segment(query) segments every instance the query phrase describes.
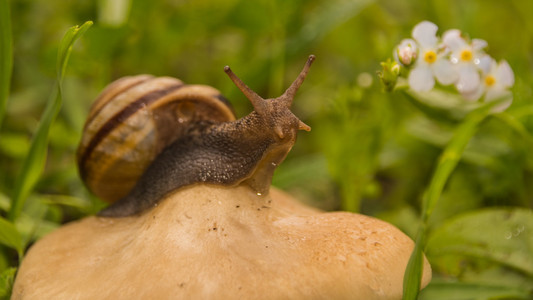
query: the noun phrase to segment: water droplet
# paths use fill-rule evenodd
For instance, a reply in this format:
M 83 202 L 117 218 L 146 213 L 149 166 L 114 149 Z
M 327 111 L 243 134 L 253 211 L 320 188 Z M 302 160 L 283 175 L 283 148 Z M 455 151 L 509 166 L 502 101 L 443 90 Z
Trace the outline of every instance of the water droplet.
M 271 166 L 276 166 L 278 165 L 274 162 L 270 163 L 273 165 Z
M 262 194 L 263 193 L 257 192 L 257 196 L 261 196 Z
M 457 64 L 458 63 L 458 59 L 455 57 L 451 57 L 450 61 L 454 64 Z
M 474 60 L 474 64 L 478 65 L 479 63 L 480 65 L 480 59 L 479 58 L 475 58 Z

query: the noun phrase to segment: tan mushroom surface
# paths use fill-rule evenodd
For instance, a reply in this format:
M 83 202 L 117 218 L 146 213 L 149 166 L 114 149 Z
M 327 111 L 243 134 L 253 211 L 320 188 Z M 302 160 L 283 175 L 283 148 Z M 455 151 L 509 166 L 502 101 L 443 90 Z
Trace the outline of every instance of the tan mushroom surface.
M 257 195 L 245 186 L 231 188 L 198 184 L 178 190 L 150 210 L 139 216 L 120 218 L 105 218 L 93 216 L 65 225 L 34 244 L 22 264 L 16 279 L 12 299 L 401 299 L 403 274 L 414 245 L 412 240 L 392 225 L 371 217 L 344 212 L 323 212 L 306 206 L 274 188 L 268 196 Z M 425 260 L 423 286 L 431 280 L 430 264 Z

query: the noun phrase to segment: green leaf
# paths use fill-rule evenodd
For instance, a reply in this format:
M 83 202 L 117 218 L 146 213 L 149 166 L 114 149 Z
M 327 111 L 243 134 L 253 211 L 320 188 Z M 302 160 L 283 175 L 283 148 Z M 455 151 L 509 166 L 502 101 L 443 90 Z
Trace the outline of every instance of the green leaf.
M 9 213 L 9 219 L 13 221 L 20 215 L 26 199 L 43 171 L 46 159 L 47 153 L 48 138 L 51 125 L 56 117 L 61 107 L 62 99 L 62 81 L 64 74 L 72 48 L 73 43 L 93 24 L 90 20 L 80 27 L 76 26 L 69 29 L 63 38 L 59 46 L 58 54 L 56 87 L 47 104 L 44 112 L 32 141 L 28 154 L 23 164 L 22 170 L 17 179 L 15 184 L 13 200 L 13 204 Z
M 10 207 L 11 203 L 9 197 L 3 193 L 1 191 L 0 194 L 0 209 L 4 211 L 8 211 Z
M 521 208 L 509 209 L 505 208 L 486 209 L 465 214 L 449 221 L 434 231 L 428 240 L 427 251 L 428 256 L 436 259 L 440 256 L 453 255 L 462 257 L 467 256 L 475 258 L 480 258 L 498 263 L 502 265 L 516 269 L 533 277 L 533 210 Z
M 8 0 L 0 0 L 0 128 L 1 128 L 6 109 L 7 100 L 9 96 L 9 93 L 13 62 L 13 54 L 11 22 L 9 2 Z
M 0 218 L 0 244 L 7 246 L 14 249 L 18 252 L 20 257 L 22 257 L 23 249 L 22 239 L 18 231 L 14 225 L 10 222 L 1 217 Z
M 13 284 L 17 268 L 9 268 L 5 270 L 4 269 L 0 275 L 0 299 L 8 299 L 11 294 Z
M 447 300 L 451 299 L 458 300 L 469 300 L 474 299 L 478 300 L 487 299 L 521 299 L 528 300 L 532 296 L 529 291 L 524 289 L 505 286 L 500 286 L 492 284 L 479 283 L 450 282 L 433 280 L 420 294 L 420 300 Z
M 32 215 L 28 215 L 23 212 L 18 219 L 16 226 L 20 233 L 23 244 L 27 244 L 31 242 L 39 239 L 50 233 L 56 229 L 61 225 L 44 219 L 44 214 L 48 211 L 45 209 L 41 215 L 36 217 Z
M 20 234 L 23 244 L 25 245 L 43 236 L 59 226 L 60 225 L 49 222 L 49 215 L 50 207 L 40 201 L 40 194 L 31 194 L 28 200 L 24 210 L 20 215 L 15 222 L 15 226 Z
M 41 202 L 48 205 L 60 205 L 67 206 L 79 209 L 83 211 L 88 211 L 92 206 L 90 202 L 84 199 L 77 197 L 66 195 L 41 195 Z

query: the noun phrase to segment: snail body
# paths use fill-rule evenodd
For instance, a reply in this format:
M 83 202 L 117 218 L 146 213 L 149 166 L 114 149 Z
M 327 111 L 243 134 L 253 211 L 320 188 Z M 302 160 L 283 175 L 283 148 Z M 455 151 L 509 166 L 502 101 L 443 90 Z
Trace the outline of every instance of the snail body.
M 267 195 L 274 170 L 283 160 L 294 144 L 297 130 L 311 130 L 290 111 L 293 98 L 304 79 L 315 56 L 310 56 L 301 73 L 283 95 L 274 99 L 263 99 L 249 88 L 226 66 L 225 71 L 236 85 L 252 103 L 254 111 L 236 121 L 228 102 L 216 90 L 206 86 L 188 86 L 175 79 L 163 78 L 162 88 L 145 87 L 137 82 L 147 80 L 145 76 L 119 80 L 108 87 L 93 106 L 93 112 L 89 116 L 78 152 L 78 163 L 82 177 L 93 192 L 113 204 L 98 214 L 104 217 L 124 217 L 141 213 L 158 203 L 164 196 L 184 186 L 200 183 L 234 186 L 244 182 L 260 195 Z M 99 121 L 99 114 L 103 114 L 105 101 L 109 107 L 116 110 L 104 121 Z M 131 101 L 131 89 L 138 89 L 143 96 Z M 150 142 L 139 147 L 135 143 Z M 114 184 L 122 179 L 128 183 Z M 91 132 L 92 124 L 98 129 Z M 141 163 L 135 160 L 142 156 Z M 125 111 L 117 108 L 126 106 Z M 130 119 L 133 115 L 140 120 Z M 105 168 L 99 168 L 99 164 L 103 164 Z M 94 187 L 101 187 L 96 192 Z

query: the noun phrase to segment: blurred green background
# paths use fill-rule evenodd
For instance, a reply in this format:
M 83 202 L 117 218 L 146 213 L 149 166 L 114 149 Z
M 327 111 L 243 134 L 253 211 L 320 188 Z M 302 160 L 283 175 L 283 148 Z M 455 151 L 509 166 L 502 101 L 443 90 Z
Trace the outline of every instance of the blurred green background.
M 92 102 L 107 83 L 122 76 L 145 73 L 177 77 L 188 83 L 206 84 L 218 88 L 233 104 L 239 117 L 251 112 L 251 106 L 222 71 L 226 64 L 252 88 L 264 97 L 275 97 L 281 94 L 299 72 L 309 54 L 314 54 L 317 58 L 294 103 L 294 113 L 313 128 L 311 132 L 301 132 L 297 143 L 275 175 L 274 184 L 312 205 L 328 210 L 347 209 L 378 217 L 394 224 L 413 237 L 418 226 L 421 197 L 430 179 L 438 158 L 461 119 L 450 117 L 448 112 L 424 110 L 400 93 L 384 93 L 376 75 L 381 62 L 392 56 L 393 48 L 404 38 L 409 38 L 412 27 L 424 19 L 439 25 L 439 33 L 456 27 L 474 38 L 485 39 L 489 45 L 487 52 L 496 59 L 507 59 L 515 74 L 514 101 L 508 113 L 526 130 L 521 133 L 500 118 L 487 118 L 467 147 L 463 158 L 449 180 L 431 221 L 430 228 L 439 234 L 463 221 L 454 219 L 474 214 L 475 223 L 458 244 L 464 246 L 472 237 L 495 232 L 488 230 L 502 214 L 481 221 L 480 215 L 502 207 L 519 220 L 508 228 L 501 223 L 502 236 L 484 246 L 489 255 L 474 253 L 463 255 L 427 251 L 437 279 L 429 291 L 441 296 L 457 288 L 501 286 L 483 300 L 493 296 L 522 299 L 531 296 L 533 283 L 533 172 L 530 137 L 533 130 L 533 1 L 503 1 L 489 0 L 467 1 L 348 0 L 244 1 L 119 0 L 115 1 L 10 0 L 14 51 L 13 75 L 6 116 L 0 131 L 0 206 L 7 211 L 14 183 L 47 100 L 53 88 L 57 51 L 61 37 L 69 27 L 92 19 L 95 23 L 75 45 L 64 82 L 63 108 L 52 127 L 46 168 L 25 207 L 23 220 L 16 224 L 29 243 L 61 224 L 98 211 L 103 204 L 89 194 L 78 177 L 74 156 L 86 115 Z M 16 253 L 4 247 L 0 266 L 16 265 Z M 490 255 L 503 244 L 508 257 Z M 515 245 L 504 244 L 509 233 L 521 242 Z M 504 275 L 510 283 L 495 280 Z M 440 299 L 429 293 L 428 299 Z

